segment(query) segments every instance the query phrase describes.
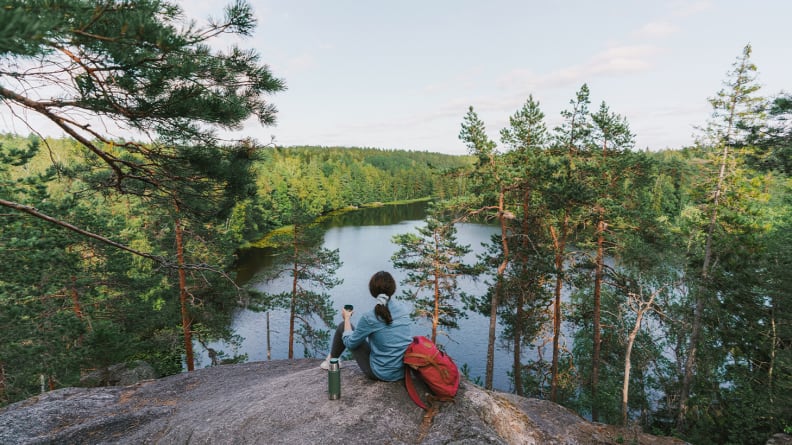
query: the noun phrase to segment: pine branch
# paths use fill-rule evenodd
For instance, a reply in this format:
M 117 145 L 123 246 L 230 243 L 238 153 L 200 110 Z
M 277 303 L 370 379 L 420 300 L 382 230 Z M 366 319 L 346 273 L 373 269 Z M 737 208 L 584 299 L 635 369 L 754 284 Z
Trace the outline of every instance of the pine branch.
M 43 220 L 68 229 L 72 231 L 109 245 L 134 254 L 157 262 L 163 264 L 167 264 L 167 260 L 162 257 L 139 251 L 120 243 L 116 242 L 105 237 L 88 231 L 40 212 L 36 208 L 13 202 L 2 199 L 0 199 L 0 205 L 7 207 L 26 213 Z

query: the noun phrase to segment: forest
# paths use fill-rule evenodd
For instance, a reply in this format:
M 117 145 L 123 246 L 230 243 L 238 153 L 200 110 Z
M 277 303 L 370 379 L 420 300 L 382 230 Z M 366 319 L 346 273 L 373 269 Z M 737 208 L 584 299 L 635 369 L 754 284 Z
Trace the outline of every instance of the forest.
M 430 293 L 412 299 L 416 316 L 429 318 L 435 327 L 453 328 L 465 312 L 478 311 L 490 319 L 485 387 L 491 389 L 495 347 L 514 352 L 511 377 L 515 394 L 558 402 L 595 421 L 636 426 L 654 434 L 676 436 L 695 444 L 763 444 L 774 432 L 792 432 L 792 189 L 792 95 L 760 90 L 749 44 L 725 70 L 722 89 L 713 92 L 711 119 L 701 123 L 696 144 L 675 149 L 636 150 L 628 121 L 604 102 L 593 106 L 587 84 L 574 93 L 556 128 L 548 128 L 540 104 L 529 96 L 494 139 L 472 105 L 460 118 L 459 139 L 468 148 L 467 156 L 359 147 L 283 147 L 240 136 L 235 142 L 219 138 L 217 128 L 235 128 L 248 117 L 270 126 L 278 114 L 270 99 L 285 90 L 285 81 L 276 77 L 255 53 L 236 48 L 213 51 L 206 43 L 225 33 L 250 35 L 256 23 L 244 1 L 227 8 L 225 19 L 199 28 L 177 28 L 178 6 L 147 1 L 100 11 L 71 0 L 57 10 L 42 2 L 23 2 L 12 9 L 15 38 L 0 50 L 0 97 L 6 106 L 25 110 L 30 134 L 0 134 L 0 407 L 57 388 L 78 385 L 83 374 L 121 362 L 144 359 L 162 376 L 194 370 L 194 350 L 217 340 L 238 341 L 229 324 L 235 307 L 284 308 L 291 312 L 290 345 L 323 341 L 333 313 L 326 293 L 306 291 L 300 280 L 332 288 L 334 253 L 316 248 L 312 238 L 313 221 L 333 210 L 412 199 L 432 199 L 432 211 L 419 233 L 400 236 L 393 266 L 409 271 L 410 286 Z M 264 239 L 285 250 L 283 273 L 293 273 L 295 288 L 283 295 L 260 295 L 235 280 L 236 255 Z M 462 264 L 453 224 L 473 220 L 496 223 L 498 232 L 476 264 Z M 489 290 L 484 295 L 458 295 L 454 280 L 463 275 L 484 276 Z M 60 129 L 61 137 L 44 137 L 37 129 L 34 114 Z M 539 343 L 549 345 L 552 355 L 526 361 L 523 352 Z M 218 350 L 217 364 L 247 360 Z M 135 139 L 113 136 L 115 127 L 137 132 Z M 299 322 L 314 314 L 328 326 Z M 572 290 L 570 301 L 561 301 L 564 289 Z

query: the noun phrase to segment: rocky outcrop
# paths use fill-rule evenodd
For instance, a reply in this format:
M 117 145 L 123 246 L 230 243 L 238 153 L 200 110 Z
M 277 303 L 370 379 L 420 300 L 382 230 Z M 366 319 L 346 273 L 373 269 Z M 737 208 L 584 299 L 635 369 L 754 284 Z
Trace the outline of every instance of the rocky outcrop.
M 126 386 L 95 388 L 69 388 L 53 391 L 0 409 L 0 444 L 346 444 L 369 443 L 398 444 L 613 444 L 623 443 L 654 444 L 683 444 L 679 440 L 648 435 L 627 429 L 588 422 L 570 410 L 549 402 L 484 390 L 468 382 L 463 382 L 455 403 L 443 403 L 431 420 L 409 398 L 401 382 L 376 382 L 366 379 L 355 365 L 346 363 L 342 370 L 342 392 L 340 400 L 328 400 L 327 373 L 318 368 L 319 360 L 302 359 L 218 366 Z

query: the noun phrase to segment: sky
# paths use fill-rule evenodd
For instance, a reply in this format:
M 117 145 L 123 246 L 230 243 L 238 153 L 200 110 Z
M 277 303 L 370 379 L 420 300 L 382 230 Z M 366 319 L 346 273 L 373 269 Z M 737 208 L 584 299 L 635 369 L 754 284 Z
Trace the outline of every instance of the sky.
M 260 26 L 253 37 L 238 43 L 256 48 L 275 75 L 285 80 L 288 89 L 271 97 L 279 111 L 277 127 L 245 126 L 252 136 L 267 143 L 273 135 L 278 145 L 356 146 L 465 154 L 467 149 L 458 138 L 462 119 L 472 105 L 487 127 L 490 138 L 499 142 L 499 130 L 508 125 L 508 120 L 531 95 L 539 102 L 549 128 L 560 124 L 560 115 L 584 83 L 589 85 L 593 111 L 604 101 L 612 111 L 625 117 L 636 136 L 636 149 L 679 148 L 693 143 L 696 126 L 703 126 L 712 111 L 707 99 L 717 93 L 746 44 L 753 46 L 752 60 L 757 66 L 763 96 L 792 90 L 792 50 L 787 31 L 792 11 L 791 1 L 643 1 L 639 0 L 559 1 L 343 1 L 251 1 Z M 216 2 L 189 0 L 186 12 L 196 16 L 209 11 Z
M 467 149 L 458 137 L 462 120 L 471 105 L 486 125 L 490 138 L 499 142 L 499 131 L 531 95 L 539 103 L 549 129 L 555 127 L 582 84 L 588 84 L 593 112 L 605 101 L 610 110 L 625 117 L 636 137 L 636 149 L 680 148 L 693 143 L 697 126 L 703 126 L 712 111 L 707 99 L 717 93 L 746 44 L 751 44 L 763 96 L 792 91 L 792 47 L 787 29 L 792 12 L 792 1 L 784 0 L 678 0 L 541 0 L 422 0 L 379 1 L 341 0 L 250 0 L 259 25 L 251 38 L 218 41 L 220 47 L 231 43 L 258 51 L 275 76 L 284 80 L 288 89 L 270 96 L 278 111 L 276 126 L 264 127 L 253 120 L 229 137 L 252 137 L 265 144 L 273 137 L 277 145 L 355 146 L 465 154 Z M 222 17 L 222 7 L 232 0 L 176 0 L 199 25 L 210 17 Z

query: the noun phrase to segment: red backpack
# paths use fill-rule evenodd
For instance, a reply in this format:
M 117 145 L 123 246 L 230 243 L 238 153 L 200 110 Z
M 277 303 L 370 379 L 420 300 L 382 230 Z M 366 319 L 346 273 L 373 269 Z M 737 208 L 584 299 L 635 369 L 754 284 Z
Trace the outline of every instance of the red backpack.
M 413 401 L 420 407 L 426 410 L 426 405 L 422 402 L 415 389 L 411 374 L 416 374 L 431 390 L 434 399 L 444 401 L 452 401 L 458 390 L 460 379 L 460 375 L 457 367 L 451 358 L 443 352 L 439 350 L 433 342 L 424 336 L 416 336 L 406 350 L 404 355 L 405 371 L 405 383 L 408 392 Z

